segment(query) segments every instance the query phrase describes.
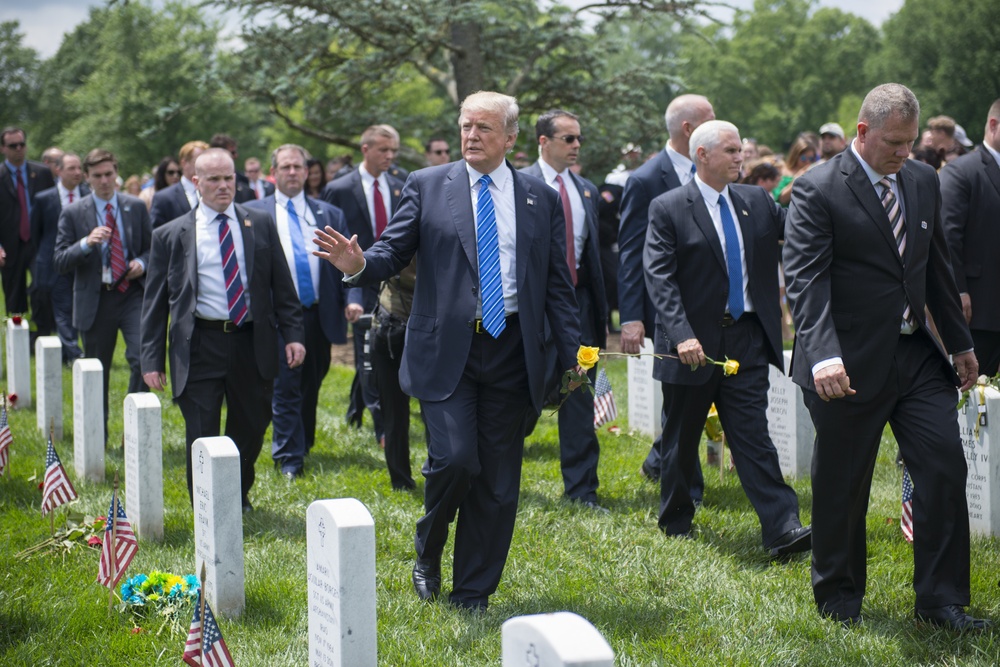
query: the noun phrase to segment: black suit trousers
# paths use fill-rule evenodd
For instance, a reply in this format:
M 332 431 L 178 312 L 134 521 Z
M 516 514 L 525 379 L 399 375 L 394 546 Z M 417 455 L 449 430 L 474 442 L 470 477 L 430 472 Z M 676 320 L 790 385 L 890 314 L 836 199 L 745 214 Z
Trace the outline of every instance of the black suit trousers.
M 682 534 L 690 531 L 695 508 L 690 490 L 699 467 L 698 448 L 709 408 L 714 401 L 744 490 L 760 520 L 763 545 L 770 545 L 788 531 L 800 526 L 797 495 L 783 480 L 776 450 L 768 434 L 767 414 L 769 380 L 765 333 L 755 314 L 745 314 L 739 321 L 723 330 L 721 357 L 740 361 L 739 373 L 726 377 L 719 366 L 706 383 L 699 385 L 677 385 L 664 383 L 664 404 L 667 417 L 662 439 L 661 494 L 659 525 L 667 534 Z
M 518 502 L 526 416 L 530 405 L 528 379 L 521 333 L 517 320 L 509 318 L 506 330 L 495 340 L 487 334 L 474 334 L 468 359 L 458 384 L 451 396 L 441 401 L 422 401 L 424 417 L 430 433 L 427 460 L 422 470 L 425 480 L 425 515 L 417 521 L 415 543 L 418 558 L 440 557 L 447 540 L 449 523 L 457 516 L 454 547 L 452 602 L 468 605 L 482 605 L 497 588 L 510 547 Z
M 385 457 L 391 484 L 394 489 L 411 489 L 416 486 L 411 473 L 409 438 L 410 414 L 410 396 L 404 393 L 399 384 L 399 374 L 405 329 L 400 323 L 397 327 L 389 327 L 387 319 L 373 332 L 371 353 L 373 372 L 378 393 L 385 435 Z
M 221 411 L 224 398 L 227 410 L 225 435 L 232 439 L 240 453 L 242 502 L 248 502 L 248 493 L 254 481 L 254 466 L 262 447 L 263 437 L 271 418 L 272 381 L 261 378 L 255 359 L 253 330 L 245 327 L 240 332 L 228 333 L 196 327 L 192 334 L 190 353 L 190 371 L 184 391 L 175 399 L 185 419 L 187 447 L 187 481 L 190 498 L 192 490 L 191 452 L 194 441 L 201 437 L 214 437 L 220 434 Z
M 814 596 L 819 609 L 846 617 L 859 614 L 866 587 L 866 515 L 875 460 L 885 424 L 889 422 L 913 482 L 914 556 L 914 584 L 917 608 L 934 608 L 952 604 L 969 604 L 970 534 L 965 488 L 967 471 L 957 423 L 955 386 L 951 383 L 944 359 L 924 333 L 919 332 L 900 336 L 893 354 L 893 363 L 887 380 L 877 394 L 823 402 L 814 391 L 804 391 L 805 401 L 817 429 L 812 468 L 813 503 L 812 572 Z

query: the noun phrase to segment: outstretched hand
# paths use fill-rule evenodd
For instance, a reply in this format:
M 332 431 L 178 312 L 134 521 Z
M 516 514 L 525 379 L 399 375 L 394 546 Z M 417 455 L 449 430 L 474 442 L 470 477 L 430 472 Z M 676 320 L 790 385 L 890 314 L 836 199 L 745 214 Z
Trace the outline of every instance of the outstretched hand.
M 317 229 L 315 233 L 316 237 L 312 241 L 320 249 L 312 251 L 314 255 L 331 263 L 347 276 L 355 275 L 365 267 L 363 252 L 358 244 L 356 234 L 349 239 L 330 226 L 326 226 L 325 229 Z

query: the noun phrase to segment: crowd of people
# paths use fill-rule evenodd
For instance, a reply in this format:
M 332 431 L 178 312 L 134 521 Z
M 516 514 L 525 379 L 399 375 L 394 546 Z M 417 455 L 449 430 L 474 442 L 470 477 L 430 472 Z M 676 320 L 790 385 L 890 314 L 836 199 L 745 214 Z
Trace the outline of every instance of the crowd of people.
M 1000 305 L 994 296 L 996 265 L 986 254 L 998 239 L 989 215 L 1000 208 L 1000 99 L 988 109 L 984 145 L 973 151 L 963 128 L 944 115 L 931 118 L 920 135 L 919 104 L 908 88 L 889 83 L 872 90 L 862 104 L 854 137 L 833 121 L 794 137 L 783 157 L 721 119 L 707 98 L 686 93 L 665 109 L 666 145 L 643 161 L 637 144 L 622 148 L 622 162 L 598 186 L 580 174 L 585 130 L 575 113 L 553 108 L 536 119 L 537 160 L 510 154 L 520 130 L 517 101 L 499 93 L 479 92 L 463 100 L 459 116 L 460 160 L 442 135 L 425 143 L 426 166 L 409 174 L 396 163 L 401 137 L 391 125 L 375 124 L 361 132 L 359 164 L 348 154 L 326 164 L 296 144 L 275 147 L 268 165 L 251 156 L 237 172 L 238 144 L 226 134 L 186 142 L 145 177 L 120 178 L 116 156 L 98 147 L 83 156 L 49 148 L 40 164 L 27 160 L 27 135 L 14 126 L 0 133 L 0 264 L 8 313 L 30 311 L 37 335 L 58 334 L 67 364 L 84 355 L 103 363 L 106 422 L 111 362 L 120 331 L 130 369 L 129 392 L 169 389 L 186 422 L 188 493 L 193 440 L 225 432 L 240 449 L 243 511 L 250 511 L 254 469 L 269 424 L 274 469 L 291 482 L 303 474 L 315 439 L 319 390 L 331 364 L 331 344 L 346 344 L 350 325 L 356 367 L 344 420 L 361 429 L 367 411 L 394 490 L 414 490 L 409 441 L 410 397 L 419 399 L 426 439 L 424 514 L 415 527 L 414 589 L 425 600 L 441 594 L 441 556 L 455 521 L 452 605 L 481 613 L 500 582 L 514 530 L 524 441 L 545 405 L 571 377 L 557 420 L 565 499 L 599 513 L 599 451 L 592 396 L 575 388 L 597 375 L 577 362 L 578 346 L 604 347 L 617 324 L 624 353 L 656 355 L 653 374 L 663 390 L 662 428 L 640 470 L 660 487 L 658 526 L 668 537 L 697 538 L 696 515 L 706 493 L 697 452 L 706 415 L 714 403 L 745 492 L 760 520 L 762 545 L 776 559 L 812 549 L 814 595 L 820 614 L 849 626 L 860 622 L 866 575 L 865 515 L 877 448 L 885 423 L 891 425 L 914 484 L 915 616 L 955 630 L 983 629 L 989 622 L 969 616 L 969 539 L 964 460 L 955 417 L 955 392 L 1000 366 Z M 795 491 L 783 480 L 767 427 L 768 366 L 783 370 L 782 345 L 795 328 L 792 379 L 801 386 L 815 426 L 812 526 L 802 525 Z M 715 362 L 738 359 L 737 373 Z

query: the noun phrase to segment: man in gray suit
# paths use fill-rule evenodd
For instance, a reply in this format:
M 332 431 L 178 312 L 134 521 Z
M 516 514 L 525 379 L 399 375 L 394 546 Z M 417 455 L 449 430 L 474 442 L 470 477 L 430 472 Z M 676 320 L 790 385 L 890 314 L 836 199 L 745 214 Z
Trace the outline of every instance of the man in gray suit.
M 235 169 L 231 156 L 224 149 L 208 149 L 197 159 L 194 180 L 200 197 L 198 207 L 154 231 L 146 292 L 142 312 L 142 377 L 153 390 L 164 390 L 168 315 L 173 396 L 186 422 L 188 491 L 192 491 L 191 448 L 196 438 L 219 435 L 223 399 L 227 407 L 226 433 L 240 450 L 242 503 L 244 512 L 252 510 L 248 493 L 254 481 L 254 468 L 270 418 L 273 382 L 278 372 L 278 330 L 286 342 L 284 362 L 292 369 L 302 364 L 305 353 L 301 308 L 273 219 L 268 213 L 234 205 Z
M 433 599 L 441 590 L 441 555 L 457 513 L 451 604 L 482 613 L 499 582 L 512 539 L 519 489 L 525 422 L 529 409 L 541 410 L 545 378 L 543 322 L 549 320 L 562 369 L 573 369 L 580 336 L 575 299 L 566 260 L 565 223 L 557 194 L 542 181 L 515 171 L 503 157 L 516 141 L 518 108 L 515 98 L 484 91 L 466 98 L 461 107 L 460 125 L 463 161 L 413 172 L 406 183 L 397 212 L 379 242 L 363 253 L 355 237 L 349 240 L 331 228 L 317 232 L 319 252 L 358 284 L 373 284 L 396 274 L 417 257 L 417 277 L 400 372 L 400 385 L 405 392 L 420 399 L 430 436 L 425 474 L 425 515 L 418 521 L 415 540 L 417 559 L 413 572 L 414 588 L 421 599 Z
M 103 365 L 104 381 L 105 433 L 107 437 L 108 394 L 111 365 L 120 329 L 126 345 L 125 355 L 130 367 L 129 393 L 145 391 L 139 364 L 139 332 L 145 270 L 148 264 L 151 235 L 150 218 L 145 204 L 136 197 L 116 192 L 117 160 L 112 153 L 103 149 L 93 149 L 85 158 L 83 168 L 92 194 L 62 210 L 59 218 L 54 263 L 60 273 L 74 272 L 73 305 L 73 324 L 81 334 L 85 356 L 99 359 Z

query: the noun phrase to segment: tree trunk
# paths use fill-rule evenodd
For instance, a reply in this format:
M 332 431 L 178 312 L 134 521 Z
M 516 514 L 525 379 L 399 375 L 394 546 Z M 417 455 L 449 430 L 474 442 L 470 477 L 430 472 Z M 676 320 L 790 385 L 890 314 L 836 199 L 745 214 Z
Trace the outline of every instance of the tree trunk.
M 456 47 L 451 56 L 451 61 L 454 73 L 455 87 L 454 93 L 456 104 L 460 104 L 469 94 L 482 90 L 483 86 L 483 56 L 480 45 L 480 32 L 479 25 L 471 21 L 456 20 L 451 23 L 451 33 L 452 43 Z M 456 11 L 469 0 L 453 0 Z

